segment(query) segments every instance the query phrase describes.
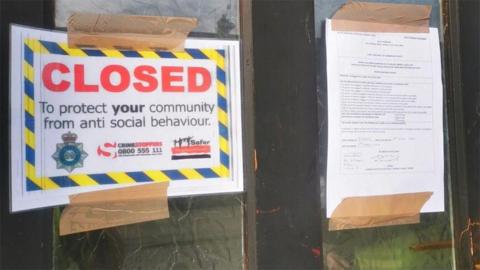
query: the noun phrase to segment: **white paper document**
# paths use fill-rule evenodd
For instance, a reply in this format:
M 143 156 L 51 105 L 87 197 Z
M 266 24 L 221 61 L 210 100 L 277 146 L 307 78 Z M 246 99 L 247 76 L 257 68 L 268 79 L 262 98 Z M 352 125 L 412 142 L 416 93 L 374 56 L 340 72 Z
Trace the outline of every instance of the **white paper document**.
M 430 28 L 430 33 L 381 33 L 339 32 L 331 30 L 331 20 L 326 22 L 327 67 L 328 89 L 328 152 L 327 175 L 327 218 L 344 198 L 352 197 L 420 192 L 433 192 L 432 196 L 423 207 L 421 212 L 436 212 L 444 210 L 444 193 L 443 95 L 439 42 L 437 28 Z

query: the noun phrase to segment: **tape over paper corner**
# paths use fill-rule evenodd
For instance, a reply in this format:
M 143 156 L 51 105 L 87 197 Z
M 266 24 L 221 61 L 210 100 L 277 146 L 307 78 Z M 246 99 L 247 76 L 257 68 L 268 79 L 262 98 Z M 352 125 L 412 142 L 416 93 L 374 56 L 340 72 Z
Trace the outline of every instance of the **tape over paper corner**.
M 420 210 L 434 192 L 420 192 L 402 194 L 356 197 L 347 197 L 335 209 L 329 221 L 329 231 L 349 229 L 420 223 Z M 432 7 L 428 5 L 377 3 L 370 2 L 348 1 L 332 16 L 332 30 L 337 31 L 366 32 L 401 33 L 429 33 L 429 23 Z
M 196 18 L 184 17 L 145 16 L 131 15 L 100 14 L 90 13 L 74 13 L 69 18 L 67 23 L 68 37 L 68 47 L 91 47 L 109 49 L 135 49 L 183 51 L 185 40 L 190 32 L 199 24 Z
M 167 190 L 169 185 L 168 181 L 149 184 L 145 184 L 128 187 L 75 194 L 70 196 L 70 204 L 66 206 L 62 213 L 60 218 L 59 233 L 61 236 L 71 234 L 124 225 L 168 218 L 169 214 Z
M 332 30 L 337 31 L 370 32 L 383 32 L 406 33 L 429 33 L 429 26 L 430 14 L 432 9 L 431 5 L 402 4 L 380 3 L 350 1 L 345 4 L 336 12 L 332 18 Z
M 386 195 L 350 197 L 344 198 L 340 204 L 334 210 L 329 221 L 329 231 L 386 226 L 420 223 L 420 210 L 433 194 L 433 192 L 418 192 L 416 193 L 410 193 Z
M 199 24 L 196 18 L 180 17 L 145 16 L 84 13 L 74 13 L 69 17 L 67 25 L 68 46 L 72 48 L 94 47 L 104 49 L 122 49 L 183 51 L 185 40 L 190 32 Z M 70 203 L 63 211 L 60 219 L 59 234 L 64 235 L 130 224 L 167 218 L 169 217 L 167 189 L 169 185 L 169 181 L 114 189 L 83 193 L 70 196 Z

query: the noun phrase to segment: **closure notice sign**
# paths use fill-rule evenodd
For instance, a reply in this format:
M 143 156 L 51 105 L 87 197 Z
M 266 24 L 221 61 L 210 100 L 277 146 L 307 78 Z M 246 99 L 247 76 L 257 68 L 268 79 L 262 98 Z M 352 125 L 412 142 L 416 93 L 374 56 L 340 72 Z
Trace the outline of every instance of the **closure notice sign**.
M 83 192 L 149 182 L 170 181 L 169 196 L 243 191 L 241 134 L 239 41 L 186 39 L 185 51 L 180 52 L 69 48 L 66 43 L 66 34 L 17 26 L 11 26 L 11 167 L 12 211 L 16 211 L 68 203 L 68 195 Z

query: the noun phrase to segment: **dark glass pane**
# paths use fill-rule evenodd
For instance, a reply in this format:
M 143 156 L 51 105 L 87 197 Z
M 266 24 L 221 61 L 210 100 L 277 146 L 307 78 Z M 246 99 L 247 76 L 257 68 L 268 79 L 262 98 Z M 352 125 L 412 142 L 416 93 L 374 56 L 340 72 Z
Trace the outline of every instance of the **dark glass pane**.
M 421 214 L 421 220 L 419 224 L 338 231 L 328 231 L 328 220 L 324 217 L 322 222 L 323 250 L 323 258 L 325 267 L 329 269 L 452 269 L 454 261 L 451 243 L 452 238 L 451 215 L 449 192 L 450 186 L 447 134 L 447 124 L 445 122 L 445 174 L 446 212 Z M 346 0 L 315 0 L 315 21 L 317 48 L 317 88 L 319 109 L 320 143 L 319 147 L 320 155 L 320 179 L 322 190 L 322 208 L 325 208 L 326 167 L 327 133 L 327 107 L 326 58 L 324 32 L 326 18 L 330 18 Z M 429 25 L 439 28 L 442 42 L 442 33 L 440 1 L 434 0 L 383 0 L 370 2 L 380 2 L 426 4 L 433 6 Z M 426 245 L 424 250 L 419 245 Z

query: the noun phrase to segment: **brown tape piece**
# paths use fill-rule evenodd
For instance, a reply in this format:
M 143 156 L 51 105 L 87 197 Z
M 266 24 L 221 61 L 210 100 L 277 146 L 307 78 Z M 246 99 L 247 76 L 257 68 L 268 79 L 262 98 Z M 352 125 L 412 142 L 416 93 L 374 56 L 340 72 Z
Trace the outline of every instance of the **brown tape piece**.
M 417 193 L 411 193 L 388 195 L 353 197 L 345 198 L 335 209 L 329 221 L 329 231 L 384 226 L 419 223 L 420 221 L 420 211 L 423 206 L 428 200 L 432 196 L 433 192 L 421 192 Z
M 111 49 L 119 49 L 172 50 L 172 51 L 183 50 L 185 40 L 191 30 L 195 28 L 198 23 L 196 18 L 178 17 L 144 16 L 103 14 L 84 13 L 74 13 L 69 18 L 67 23 L 68 35 L 68 47 L 91 47 Z
M 418 33 L 429 33 L 429 22 L 431 10 L 431 5 L 397 4 L 377 3 L 350 1 L 341 7 L 332 18 L 332 30 L 337 31 L 372 32 Z
M 136 223 L 167 218 L 169 217 L 169 213 L 167 195 L 167 189 L 170 182 L 159 182 L 159 183 L 139 185 L 130 187 L 98 191 L 78 194 L 70 196 L 70 204 L 63 211 L 60 220 L 60 226 L 59 234 L 64 235 L 106 228 Z

